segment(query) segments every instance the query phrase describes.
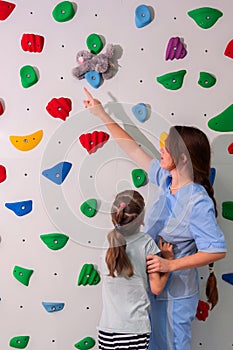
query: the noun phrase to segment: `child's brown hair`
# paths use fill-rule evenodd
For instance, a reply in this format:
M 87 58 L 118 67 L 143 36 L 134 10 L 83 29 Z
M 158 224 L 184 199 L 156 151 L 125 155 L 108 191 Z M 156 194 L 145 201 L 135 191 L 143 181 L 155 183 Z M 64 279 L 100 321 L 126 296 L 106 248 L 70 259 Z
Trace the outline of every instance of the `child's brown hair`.
M 105 260 L 111 277 L 116 277 L 115 272 L 119 276 L 124 276 L 131 277 L 134 273 L 132 264 L 126 252 L 126 241 L 124 236 L 130 235 L 138 232 L 144 218 L 144 211 L 145 203 L 143 198 L 139 192 L 132 190 L 126 190 L 117 194 L 117 195 L 113 203 L 111 211 L 112 221 L 114 229 L 109 232 L 107 237 L 109 243 L 109 247 L 107 251 Z

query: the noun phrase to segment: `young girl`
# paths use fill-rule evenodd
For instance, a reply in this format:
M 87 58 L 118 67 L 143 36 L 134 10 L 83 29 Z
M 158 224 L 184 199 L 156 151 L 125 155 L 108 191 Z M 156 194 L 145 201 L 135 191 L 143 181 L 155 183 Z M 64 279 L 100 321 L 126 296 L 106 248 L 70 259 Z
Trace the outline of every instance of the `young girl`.
M 156 185 L 159 186 L 154 201 L 145 221 L 145 230 L 158 244 L 159 241 L 172 243 L 174 251 L 175 260 L 167 260 L 155 255 L 148 255 L 148 272 L 170 272 L 168 281 L 162 293 L 157 296 L 151 294 L 150 298 L 151 306 L 151 324 L 152 330 L 149 347 L 150 350 L 189 350 L 191 341 L 191 325 L 196 313 L 199 296 L 199 280 L 197 268 L 214 262 L 225 257 L 226 251 L 226 243 L 223 234 L 216 221 L 216 205 L 214 197 L 214 192 L 209 180 L 210 170 L 210 145 L 207 137 L 199 128 L 184 126 L 171 127 L 164 147 L 161 148 L 161 156 L 160 161 L 153 158 L 145 152 L 129 134 L 123 129 L 107 114 L 99 101 L 93 98 L 91 94 L 85 89 L 87 98 L 84 102 L 86 108 L 90 108 L 90 112 L 99 117 L 109 130 L 112 136 L 123 150 L 142 168 L 148 173 L 149 180 Z M 207 288 L 208 300 L 213 308 L 217 302 L 216 284 L 210 283 Z M 212 266 L 210 272 L 210 281 L 215 282 Z
M 98 335 L 99 349 L 119 349 L 146 350 L 148 347 L 150 331 L 149 313 L 149 301 L 147 292 L 148 288 L 148 277 L 146 271 L 146 256 L 149 254 L 157 254 L 159 251 L 158 247 L 150 236 L 140 231 L 140 226 L 143 224 L 145 203 L 143 198 L 139 192 L 132 190 L 127 190 L 118 194 L 113 203 L 111 211 L 112 221 L 114 228 L 107 236 L 109 247 L 104 257 L 102 270 L 103 280 L 102 290 L 103 302 L 103 309 L 101 319 L 98 327 L 99 331 Z M 168 274 L 153 273 L 149 275 L 149 281 L 152 293 L 159 294 L 162 290 L 167 282 Z M 173 258 L 172 250 L 172 246 L 168 244 L 164 253 L 167 258 Z

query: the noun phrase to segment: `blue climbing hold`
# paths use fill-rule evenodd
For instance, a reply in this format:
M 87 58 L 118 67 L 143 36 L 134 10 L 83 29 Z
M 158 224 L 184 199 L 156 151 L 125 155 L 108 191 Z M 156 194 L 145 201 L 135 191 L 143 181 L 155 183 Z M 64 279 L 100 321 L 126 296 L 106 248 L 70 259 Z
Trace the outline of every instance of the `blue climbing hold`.
M 68 174 L 72 166 L 72 164 L 68 162 L 60 162 L 51 168 L 47 169 L 42 172 L 43 177 L 44 176 L 53 182 L 58 185 L 61 185 L 64 181 Z
M 148 6 L 144 5 L 141 5 L 137 7 L 135 11 L 135 23 L 137 28 L 141 28 L 149 24 L 151 21 L 152 20 L 151 17 L 150 11 Z
M 210 170 L 210 174 L 209 178 L 211 186 L 213 186 L 216 175 L 216 169 L 215 168 L 211 168 Z
M 61 311 L 64 307 L 65 304 L 62 302 L 42 302 L 42 304 L 47 312 L 56 312 Z
M 32 200 L 26 200 L 28 201 L 24 201 L 9 203 L 5 203 L 5 206 L 9 209 L 13 211 L 17 216 L 23 216 L 31 212 L 32 210 Z
M 134 115 L 137 119 L 138 121 L 143 122 L 147 119 L 147 108 L 145 104 L 143 103 L 138 103 L 138 104 L 132 107 L 132 111 Z
M 100 86 L 101 80 L 101 76 L 99 72 L 92 70 L 94 71 L 89 71 L 84 74 L 85 78 L 90 85 L 94 88 L 98 88 Z
M 233 285 L 233 273 L 227 273 L 222 275 L 222 279 L 226 282 L 232 285 Z

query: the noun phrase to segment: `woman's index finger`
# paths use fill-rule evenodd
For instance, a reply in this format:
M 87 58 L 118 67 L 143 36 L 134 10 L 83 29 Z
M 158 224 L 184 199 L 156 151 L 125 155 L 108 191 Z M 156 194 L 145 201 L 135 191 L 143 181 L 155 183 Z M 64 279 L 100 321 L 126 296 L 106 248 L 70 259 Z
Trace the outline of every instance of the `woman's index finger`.
M 87 89 L 87 88 L 84 87 L 84 91 L 86 94 L 88 99 L 93 100 L 93 96 L 91 94 Z

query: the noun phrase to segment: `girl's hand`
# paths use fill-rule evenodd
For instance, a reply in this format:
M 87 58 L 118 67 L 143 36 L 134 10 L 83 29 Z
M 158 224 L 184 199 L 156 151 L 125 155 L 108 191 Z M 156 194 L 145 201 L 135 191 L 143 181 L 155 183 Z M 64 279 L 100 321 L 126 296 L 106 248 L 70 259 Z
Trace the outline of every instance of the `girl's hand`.
M 171 243 L 165 242 L 163 242 L 163 239 L 160 235 L 159 240 L 158 246 L 161 252 L 161 254 L 163 258 L 171 260 L 174 259 L 173 247 Z
M 105 113 L 104 109 L 100 101 L 96 99 L 94 99 L 90 92 L 85 88 L 84 87 L 84 91 L 87 97 L 87 99 L 83 101 L 84 103 L 85 108 L 89 108 L 91 113 L 94 115 L 99 116 L 102 114 L 100 113 Z

